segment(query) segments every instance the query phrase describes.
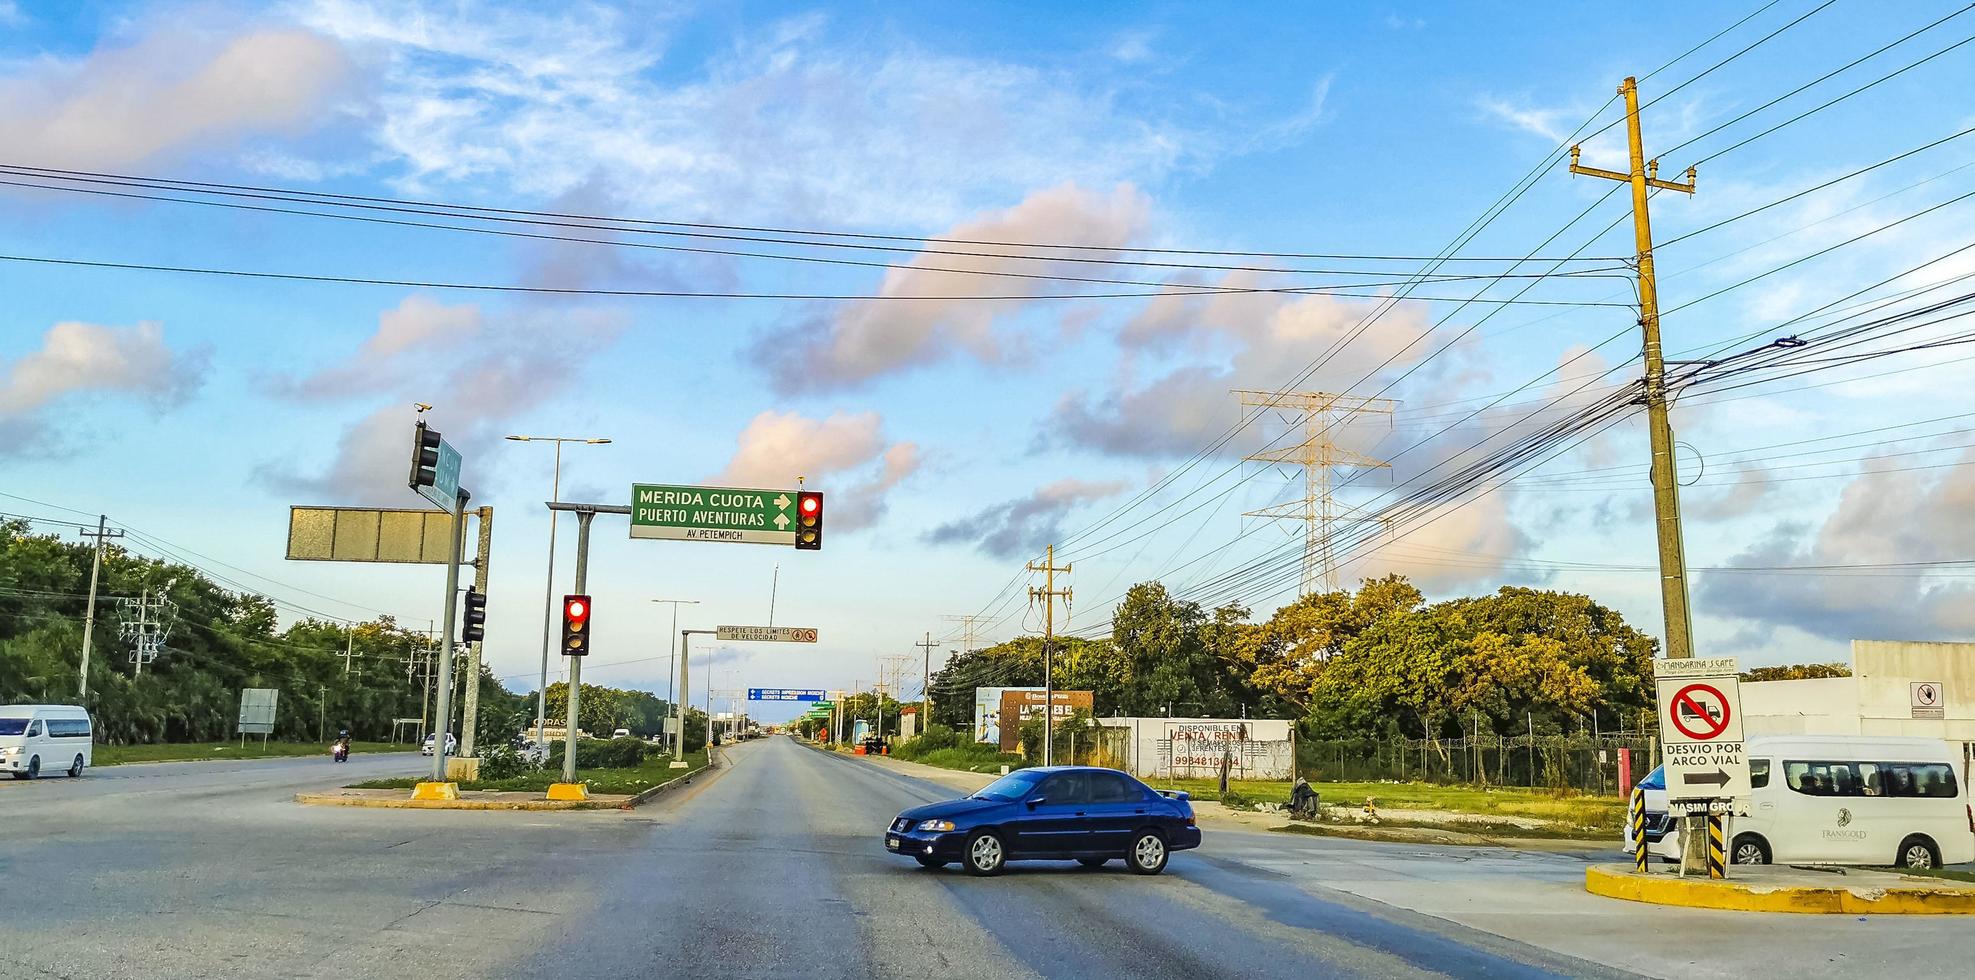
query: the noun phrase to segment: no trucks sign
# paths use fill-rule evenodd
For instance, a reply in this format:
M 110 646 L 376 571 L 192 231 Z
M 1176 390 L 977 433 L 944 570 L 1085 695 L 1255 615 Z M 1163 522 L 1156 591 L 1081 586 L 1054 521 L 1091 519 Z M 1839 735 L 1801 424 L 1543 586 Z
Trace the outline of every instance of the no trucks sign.
M 1669 802 L 1746 799 L 1751 793 L 1749 770 L 1744 749 L 1737 662 L 1734 658 L 1663 660 L 1654 663 L 1666 786 Z

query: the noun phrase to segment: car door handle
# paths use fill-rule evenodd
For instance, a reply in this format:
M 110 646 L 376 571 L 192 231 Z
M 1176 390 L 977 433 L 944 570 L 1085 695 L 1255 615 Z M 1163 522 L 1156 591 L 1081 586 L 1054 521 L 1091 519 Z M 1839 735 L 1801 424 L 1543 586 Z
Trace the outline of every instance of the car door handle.
M 1074 815 L 1079 817 L 1086 816 L 1085 811 L 1076 811 Z
M 1147 812 L 1144 808 L 1136 808 L 1134 811 L 1135 814 L 1139 814 L 1141 815 Z

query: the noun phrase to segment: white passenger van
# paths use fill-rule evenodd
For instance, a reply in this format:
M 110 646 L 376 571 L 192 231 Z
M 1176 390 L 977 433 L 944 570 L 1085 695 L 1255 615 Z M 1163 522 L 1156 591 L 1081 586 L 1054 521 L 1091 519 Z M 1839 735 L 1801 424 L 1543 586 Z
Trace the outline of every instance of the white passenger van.
M 0 705 L 0 772 L 9 772 L 17 779 L 31 779 L 45 771 L 66 771 L 70 777 L 79 777 L 93 759 L 93 723 L 83 707 L 58 705 Z
M 1921 868 L 1975 861 L 1975 811 L 1968 788 L 1958 774 L 1961 761 L 1956 750 L 1940 739 L 1910 737 L 1792 735 L 1751 737 L 1744 742 L 1753 786 L 1750 816 L 1728 818 L 1729 861 L 1739 864 L 1813 864 L 1888 865 Z M 1680 856 L 1676 819 L 1669 814 L 1663 767 L 1654 769 L 1639 785 L 1646 790 L 1646 835 L 1650 853 L 1675 862 Z M 1632 846 L 1629 826 L 1623 835 L 1626 849 Z

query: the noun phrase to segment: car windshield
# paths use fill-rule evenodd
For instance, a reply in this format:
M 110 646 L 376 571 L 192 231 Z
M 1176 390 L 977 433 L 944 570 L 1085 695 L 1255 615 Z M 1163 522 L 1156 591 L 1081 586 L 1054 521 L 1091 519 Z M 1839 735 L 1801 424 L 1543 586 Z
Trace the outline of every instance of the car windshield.
M 1656 767 L 1638 783 L 1638 788 L 1650 790 L 1662 790 L 1666 789 L 1664 767 Z
M 17 736 L 23 734 L 28 724 L 28 719 L 22 718 L 0 718 L 0 736 Z
M 1042 774 L 1029 771 L 1017 771 L 1001 778 L 974 794 L 972 798 L 1010 801 L 1024 799 L 1038 782 L 1043 778 Z

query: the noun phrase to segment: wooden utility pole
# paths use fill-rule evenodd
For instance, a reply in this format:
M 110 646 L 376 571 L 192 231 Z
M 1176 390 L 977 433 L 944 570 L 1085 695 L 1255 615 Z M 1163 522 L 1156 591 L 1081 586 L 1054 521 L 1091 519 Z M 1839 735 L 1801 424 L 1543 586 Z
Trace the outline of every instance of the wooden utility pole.
M 1648 203 L 1649 187 L 1693 194 L 1697 173 L 1690 167 L 1684 183 L 1657 179 L 1658 162 L 1644 157 L 1636 79 L 1628 77 L 1617 91 L 1625 98 L 1630 155 L 1629 174 L 1582 166 L 1578 163 L 1581 147 L 1572 146 L 1570 172 L 1631 184 L 1637 257 L 1637 274 L 1645 369 L 1645 391 L 1651 451 L 1651 478 L 1655 509 L 1667 656 L 1678 660 L 1693 657 L 1693 647 L 1673 437 L 1668 419 L 1664 370 Z
M 936 646 L 931 639 L 930 632 L 926 632 L 924 641 L 914 645 L 922 648 L 925 656 L 922 678 L 922 702 L 920 710 L 920 733 L 923 734 L 926 728 L 930 726 L 931 720 L 930 671 L 930 657 L 932 649 Z
M 1044 766 L 1053 765 L 1053 734 L 1054 722 L 1053 683 L 1053 611 L 1055 599 L 1060 596 L 1065 602 L 1067 608 L 1072 596 L 1072 590 L 1067 587 L 1058 591 L 1054 585 L 1054 576 L 1058 571 L 1067 574 L 1073 570 L 1069 564 L 1058 568 L 1053 561 L 1053 543 L 1047 547 L 1045 561 L 1039 568 L 1033 561 L 1026 565 L 1027 571 L 1044 573 L 1045 585 L 1041 590 L 1031 586 L 1028 591 L 1032 604 L 1038 598 L 1043 601 L 1045 608 L 1044 665 L 1045 671 L 1044 736 Z
M 93 640 L 93 630 L 96 618 L 97 592 L 101 562 L 105 541 L 112 538 L 120 538 L 125 533 L 121 530 L 108 530 L 106 515 L 99 515 L 98 528 L 93 532 L 82 530 L 82 536 L 95 538 L 80 661 L 78 701 L 87 699 L 89 662 Z
M 1572 146 L 1570 172 L 1628 183 L 1631 189 L 1637 256 L 1637 272 L 1645 372 L 1644 382 L 1651 453 L 1650 475 L 1654 498 L 1667 658 L 1686 659 L 1694 656 L 1673 435 L 1668 418 L 1663 359 L 1648 203 L 1650 188 L 1693 194 L 1697 175 L 1690 166 L 1684 184 L 1657 178 L 1658 161 L 1644 158 L 1636 78 L 1627 77 L 1618 90 L 1625 100 L 1630 159 L 1629 174 L 1581 166 L 1578 162 L 1581 147 Z M 1705 867 L 1707 814 L 1689 814 L 1684 821 L 1682 873 L 1690 866 Z

